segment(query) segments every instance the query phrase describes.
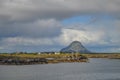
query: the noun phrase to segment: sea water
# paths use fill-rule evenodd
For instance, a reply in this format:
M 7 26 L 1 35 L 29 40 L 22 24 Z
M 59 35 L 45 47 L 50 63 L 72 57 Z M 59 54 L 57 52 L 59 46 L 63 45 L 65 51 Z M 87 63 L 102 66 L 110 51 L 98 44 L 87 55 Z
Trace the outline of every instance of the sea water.
M 45 64 L 29 65 L 0 65 L 0 80 L 120 80 L 120 59 L 112 59 L 96 58 L 91 58 L 89 62 L 90 63 L 66 63 L 50 64 Z

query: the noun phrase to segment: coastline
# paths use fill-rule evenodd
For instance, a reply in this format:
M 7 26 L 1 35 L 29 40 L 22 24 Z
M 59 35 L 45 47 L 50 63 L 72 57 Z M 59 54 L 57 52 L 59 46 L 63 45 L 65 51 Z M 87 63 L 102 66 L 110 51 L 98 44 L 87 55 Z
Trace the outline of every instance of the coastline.
M 120 54 L 111 54 L 105 53 L 107 54 L 103 53 L 99 54 L 99 53 L 94 54 L 88 53 L 90 54 L 80 54 L 76 53 L 74 54 L 0 54 L 0 65 L 28 65 L 43 64 L 50 64 L 65 63 L 70 63 L 79 62 L 77 63 L 85 62 L 89 62 L 89 58 L 101 58 L 116 59 L 120 59 Z
M 27 65 L 42 64 L 48 64 L 63 63 L 70 63 L 79 62 L 77 63 L 84 62 L 88 62 L 89 60 L 87 57 L 79 54 L 75 55 L 77 54 L 69 54 L 65 55 L 67 54 L 58 55 L 54 54 L 55 55 L 51 54 L 53 55 L 39 55 L 33 56 L 35 55 L 31 56 L 30 55 L 32 54 L 27 54 L 27 56 L 23 55 L 15 55 L 11 54 L 13 55 L 3 55 L 5 56 L 1 55 L 0 56 L 0 65 Z

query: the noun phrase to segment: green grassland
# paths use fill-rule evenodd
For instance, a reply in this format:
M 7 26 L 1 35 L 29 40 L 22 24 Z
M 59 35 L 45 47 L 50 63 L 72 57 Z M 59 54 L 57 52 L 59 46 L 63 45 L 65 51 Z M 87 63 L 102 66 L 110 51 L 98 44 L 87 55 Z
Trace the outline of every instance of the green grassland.
M 8 53 L 1 53 L 0 56 L 0 58 L 4 57 L 8 58 L 6 57 L 14 57 L 27 58 L 60 58 L 67 57 L 75 55 L 76 56 L 82 55 L 87 57 L 90 58 L 120 58 L 120 53 L 86 53 L 88 54 L 81 53 L 83 54 L 77 53 L 71 54 L 71 53 L 57 54 L 44 54 L 30 53 L 21 53 L 23 54 L 19 53 L 10 54 Z
M 85 56 L 89 58 L 103 58 L 116 59 L 120 59 L 120 53 L 94 53 L 90 54 L 82 54 Z

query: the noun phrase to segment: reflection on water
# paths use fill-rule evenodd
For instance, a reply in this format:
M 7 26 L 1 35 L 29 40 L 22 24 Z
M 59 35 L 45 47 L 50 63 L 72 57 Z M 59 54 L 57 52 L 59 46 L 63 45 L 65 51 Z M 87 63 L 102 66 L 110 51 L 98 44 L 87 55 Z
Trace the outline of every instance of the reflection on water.
M 24 65 L 20 66 L 10 65 L 0 65 L 0 80 L 120 80 L 120 60 L 110 59 L 90 59 L 90 63 L 66 63 L 52 64 L 36 65 Z

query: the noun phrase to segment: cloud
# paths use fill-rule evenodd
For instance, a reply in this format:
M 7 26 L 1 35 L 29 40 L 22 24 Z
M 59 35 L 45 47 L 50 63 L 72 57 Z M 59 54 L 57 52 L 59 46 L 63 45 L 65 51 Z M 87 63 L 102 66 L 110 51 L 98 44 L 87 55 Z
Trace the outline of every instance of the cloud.
M 116 50 L 115 52 L 119 51 L 120 46 L 119 45 L 120 42 L 119 35 L 118 33 L 116 36 L 113 36 L 116 31 L 112 29 L 108 30 L 106 29 L 108 28 L 100 29 L 96 28 L 93 26 L 91 27 L 90 25 L 88 28 L 88 26 L 84 28 L 82 27 L 84 29 L 75 30 L 77 29 L 67 29 L 63 28 L 60 35 L 55 37 L 44 37 L 40 38 L 39 36 L 39 38 L 35 37 L 37 38 L 29 37 L 10 37 L 2 38 L 0 42 L 1 46 L 0 46 L 2 51 L 2 49 L 9 49 L 22 48 L 26 46 L 30 48 L 31 49 L 36 47 L 38 48 L 39 46 L 39 49 L 45 47 L 43 48 L 49 49 L 49 50 L 54 48 L 54 50 L 60 50 L 61 48 L 66 46 L 70 44 L 72 41 L 76 41 L 76 40 L 81 42 L 82 44 L 86 46 L 90 49 L 92 50 L 93 48 L 93 51 L 98 50 L 98 51 L 101 50 L 104 52 L 105 51 L 111 51 Z M 109 32 L 114 31 L 111 33 Z M 52 47 L 47 47 L 50 46 Z M 58 48 L 59 46 L 59 49 Z
M 119 18 L 120 10 L 120 1 L 118 0 L 113 0 L 115 1 L 109 0 L 83 0 L 50 0 L 52 1 L 46 0 L 7 0 L 0 0 L 0 37 L 13 37 L 17 36 L 40 37 L 49 37 L 57 36 L 60 34 L 61 28 L 62 25 L 61 25 L 60 21 L 66 18 L 78 15 L 109 15 L 116 18 Z
M 0 3 L 0 16 L 4 17 L 9 21 L 20 21 L 33 20 L 39 18 L 53 18 L 60 19 L 68 17 L 77 15 L 90 14 L 105 14 L 110 15 L 116 17 L 118 17 L 120 13 L 120 1 L 118 0 L 87 0 L 56 0 L 50 0 L 52 1 L 46 0 L 15 0 L 1 0 Z
M 52 45 L 53 43 L 53 41 L 51 40 L 48 39 L 50 38 L 31 38 L 17 37 L 9 37 L 7 38 L 3 38 L 2 41 L 4 44 L 12 46 L 20 45 L 27 46 L 31 46 L 44 45 Z
M 0 47 L 0 50 L 4 49 L 4 47 Z
M 35 51 L 41 51 L 41 49 L 44 50 L 44 49 L 47 50 L 51 49 L 52 47 L 51 48 L 48 46 L 54 46 L 54 39 L 53 41 L 51 37 L 51 39 L 49 38 L 32 38 L 18 37 L 9 37 L 5 38 L 2 38 L 0 42 L 1 46 L 0 44 L 0 50 L 3 51 L 8 52 L 23 51 L 32 52 L 33 51 L 37 52 Z M 37 49 L 39 50 L 36 50 Z
M 58 36 L 60 34 L 61 28 L 61 24 L 57 21 L 54 19 L 48 19 L 46 20 L 37 20 L 32 22 L 22 23 L 17 23 L 9 24 L 1 25 L 0 28 L 0 37 L 14 37 L 18 36 L 27 37 L 49 37 Z
M 79 41 L 83 43 L 84 44 L 90 45 L 88 44 L 92 45 L 99 44 L 102 44 L 104 42 L 103 37 L 104 39 L 104 34 L 106 34 L 102 31 L 98 31 L 94 30 L 96 31 L 92 30 L 93 31 L 87 30 L 81 30 L 83 29 L 79 30 L 68 29 L 64 29 L 63 28 L 62 33 L 58 39 L 59 39 L 62 45 L 67 45 L 71 43 L 73 41 Z
M 55 46 L 53 47 L 60 46 L 64 46 L 75 40 L 81 41 L 84 45 L 95 47 L 99 45 L 102 46 L 119 46 L 120 40 L 119 36 L 120 32 L 119 33 L 120 27 L 119 28 L 120 22 L 120 0 L 0 0 L 0 50 L 9 48 L 13 49 L 16 47 L 31 46 L 33 47 L 38 46 L 40 47 L 44 45 L 47 46 Z M 70 24 L 68 20 L 68 25 L 64 25 L 63 26 L 62 21 L 68 18 L 78 16 L 93 16 L 93 19 L 89 20 L 87 25 L 79 25 L 79 20 L 77 24 Z M 105 17 L 106 15 L 112 17 L 109 19 L 103 19 L 104 15 Z M 97 21 L 97 20 L 96 16 L 100 17 L 101 20 Z M 72 29 L 67 29 L 67 28 L 71 28 Z M 85 23 L 87 22 L 83 22 L 83 24 Z M 90 24 L 93 23 L 94 21 L 94 24 Z

